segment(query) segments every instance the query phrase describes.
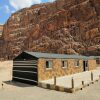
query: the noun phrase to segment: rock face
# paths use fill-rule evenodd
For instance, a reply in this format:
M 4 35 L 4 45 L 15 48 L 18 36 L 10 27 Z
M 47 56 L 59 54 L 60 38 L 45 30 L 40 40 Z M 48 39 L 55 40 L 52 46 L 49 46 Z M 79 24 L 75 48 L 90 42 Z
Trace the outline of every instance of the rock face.
M 3 26 L 4 25 L 0 25 L 0 38 L 2 36 Z
M 3 54 L 4 50 L 3 52 L 4 48 L 3 46 L 4 44 L 4 40 L 2 36 L 3 29 L 3 25 L 0 25 L 0 60 L 3 56 Z
M 13 14 L 12 15 L 4 26 L 3 33 L 2 37 L 3 37 L 5 43 L 4 47 L 6 50 L 5 54 L 7 58 L 12 58 L 17 55 L 21 52 L 25 50 L 31 51 L 48 52 L 58 53 L 75 54 L 87 54 L 100 55 L 100 0 L 56 0 L 55 2 L 36 5 L 31 6 L 30 8 L 26 8 L 19 11 Z

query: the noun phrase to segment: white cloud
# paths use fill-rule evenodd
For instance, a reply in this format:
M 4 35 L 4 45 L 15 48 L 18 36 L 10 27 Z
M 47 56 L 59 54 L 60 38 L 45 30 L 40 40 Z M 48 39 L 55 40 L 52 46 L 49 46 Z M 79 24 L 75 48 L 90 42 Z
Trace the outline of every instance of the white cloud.
M 9 0 L 10 5 L 16 9 L 17 10 L 27 7 L 30 7 L 32 4 L 41 3 L 41 0 Z
M 49 0 L 49 2 L 54 2 L 56 0 Z
M 0 7 L 0 10 L 3 10 L 5 14 L 6 13 L 10 13 L 11 12 L 9 6 L 7 5 L 3 5 L 5 6 Z
M 10 9 L 8 5 L 5 5 L 4 7 L 6 11 L 6 13 L 10 13 Z
M 12 9 L 11 13 L 15 13 L 17 11 L 13 10 Z
M 44 0 L 9 0 L 10 5 L 16 9 L 14 10 L 18 10 L 26 7 L 30 7 L 31 5 L 40 3 Z M 54 0 L 47 0 L 50 2 L 56 1 Z

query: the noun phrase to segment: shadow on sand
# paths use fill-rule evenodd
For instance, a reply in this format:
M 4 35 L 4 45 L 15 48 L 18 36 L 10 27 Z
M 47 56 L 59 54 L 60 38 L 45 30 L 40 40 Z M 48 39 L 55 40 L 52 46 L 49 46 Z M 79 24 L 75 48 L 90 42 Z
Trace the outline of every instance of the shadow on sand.
M 24 87 L 22 88 L 27 87 L 34 87 L 36 85 L 31 85 L 27 84 L 14 81 L 4 81 L 3 83 L 8 85 L 12 85 L 18 87 Z

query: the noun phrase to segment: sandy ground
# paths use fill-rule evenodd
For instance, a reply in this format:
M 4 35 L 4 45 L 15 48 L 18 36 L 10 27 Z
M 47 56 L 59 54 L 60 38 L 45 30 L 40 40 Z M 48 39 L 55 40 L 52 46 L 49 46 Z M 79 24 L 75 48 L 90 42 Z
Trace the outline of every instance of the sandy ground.
M 12 70 L 13 62 L 11 61 L 6 61 L 4 62 L 0 62 L 0 84 L 3 80 L 4 81 L 12 80 Z
M 44 89 L 34 86 L 18 83 L 6 82 L 12 79 L 11 73 L 12 67 L 12 62 L 8 63 L 10 62 L 5 62 L 6 66 L 3 64 L 5 63 L 1 64 L 0 62 L 0 83 L 1 81 L 0 86 L 0 100 L 100 100 L 100 81 L 95 83 L 96 84 L 90 85 L 91 86 L 84 88 L 81 92 L 81 90 L 77 92 L 72 94 L 63 92 L 60 92 L 52 90 Z M 4 81 L 4 85 L 2 89 L 1 83 L 2 85 L 2 81 Z M 4 68 L 1 67 L 5 66 Z
M 100 100 L 100 81 L 92 85 L 89 85 L 91 86 L 84 88 L 81 92 L 81 90 L 75 93 L 71 94 L 70 93 L 60 92 L 52 90 L 44 89 L 34 86 L 27 85 L 21 84 L 16 83 L 15 87 L 14 85 L 9 85 L 6 87 L 3 88 L 5 89 L 0 89 L 0 100 Z

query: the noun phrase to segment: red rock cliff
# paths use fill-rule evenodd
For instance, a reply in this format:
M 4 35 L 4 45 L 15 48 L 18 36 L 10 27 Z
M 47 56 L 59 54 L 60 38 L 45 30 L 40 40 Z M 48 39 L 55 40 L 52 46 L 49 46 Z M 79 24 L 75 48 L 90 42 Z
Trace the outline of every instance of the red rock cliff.
M 2 36 L 3 26 L 4 25 L 0 25 L 0 38 Z
M 37 5 L 33 5 L 32 7 L 23 9 L 13 14 L 12 15 L 4 26 L 3 35 L 2 37 L 4 38 L 6 51 L 6 57 L 11 57 L 15 56 L 21 52 L 25 50 L 33 51 L 61 53 L 74 54 L 78 53 L 81 54 L 90 54 L 90 52 L 94 55 L 100 55 L 100 45 L 100 0 L 57 0 L 56 2 Z

